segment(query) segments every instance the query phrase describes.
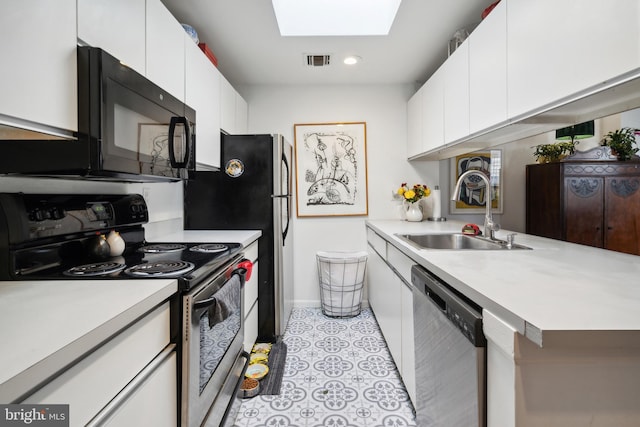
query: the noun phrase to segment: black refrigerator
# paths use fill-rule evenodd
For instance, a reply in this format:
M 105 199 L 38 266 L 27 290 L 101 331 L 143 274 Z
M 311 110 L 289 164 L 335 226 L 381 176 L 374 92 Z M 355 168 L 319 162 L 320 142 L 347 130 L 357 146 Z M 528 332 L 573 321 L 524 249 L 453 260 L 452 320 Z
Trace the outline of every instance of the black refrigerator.
M 184 194 L 184 211 L 185 229 L 250 230 L 260 229 L 263 233 L 258 242 L 258 339 L 264 341 L 274 341 L 283 334 L 293 303 L 293 264 L 291 208 L 291 197 L 293 169 L 292 160 L 293 152 L 292 145 L 280 135 L 221 135 L 221 171 L 195 172 L 192 179 L 185 181 Z

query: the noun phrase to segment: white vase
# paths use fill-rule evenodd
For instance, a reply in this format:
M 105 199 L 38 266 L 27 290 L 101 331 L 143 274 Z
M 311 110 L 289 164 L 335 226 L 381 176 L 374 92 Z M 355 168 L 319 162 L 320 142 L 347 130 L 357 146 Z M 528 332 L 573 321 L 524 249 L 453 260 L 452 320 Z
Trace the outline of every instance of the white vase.
M 423 213 L 422 208 L 419 201 L 412 203 L 406 203 L 408 204 L 406 212 L 406 220 L 413 222 L 419 222 L 423 220 Z
M 109 245 L 110 249 L 110 256 L 114 257 L 120 255 L 124 252 L 125 246 L 125 242 L 118 232 L 112 230 L 107 237 L 106 240 Z

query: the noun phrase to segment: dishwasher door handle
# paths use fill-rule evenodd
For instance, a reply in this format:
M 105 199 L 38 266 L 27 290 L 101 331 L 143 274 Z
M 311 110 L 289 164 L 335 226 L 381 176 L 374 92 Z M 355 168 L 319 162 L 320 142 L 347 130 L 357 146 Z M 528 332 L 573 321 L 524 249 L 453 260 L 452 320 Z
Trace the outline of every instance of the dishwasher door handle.
M 432 291 L 429 287 L 425 285 L 425 289 L 426 293 L 429 298 L 442 312 L 446 313 L 447 311 L 447 302 L 436 293 Z

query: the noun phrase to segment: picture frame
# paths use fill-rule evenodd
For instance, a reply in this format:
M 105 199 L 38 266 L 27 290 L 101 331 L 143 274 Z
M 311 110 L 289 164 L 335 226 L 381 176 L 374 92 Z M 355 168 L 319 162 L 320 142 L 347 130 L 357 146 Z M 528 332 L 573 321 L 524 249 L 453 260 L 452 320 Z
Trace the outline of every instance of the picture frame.
M 493 213 L 503 213 L 502 182 L 502 149 L 490 149 L 456 156 L 450 160 L 451 176 L 451 189 L 454 189 L 459 177 L 468 170 L 474 169 L 483 171 L 491 183 L 491 204 Z M 464 180 L 461 186 L 458 201 L 451 201 L 450 214 L 486 213 L 485 198 L 487 194 L 486 184 L 481 178 L 472 175 Z
M 297 217 L 340 216 L 361 216 L 368 215 L 368 189 L 366 143 L 366 122 L 339 122 L 329 123 L 294 124 L 294 138 L 296 170 Z

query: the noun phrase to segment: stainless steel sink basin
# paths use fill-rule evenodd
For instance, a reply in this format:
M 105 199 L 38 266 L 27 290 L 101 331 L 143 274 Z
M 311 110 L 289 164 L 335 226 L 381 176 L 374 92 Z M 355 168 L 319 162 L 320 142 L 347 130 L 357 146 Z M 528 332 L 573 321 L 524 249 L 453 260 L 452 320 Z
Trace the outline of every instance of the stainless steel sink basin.
M 485 238 L 461 234 L 462 233 L 447 233 L 445 234 L 397 234 L 395 235 L 410 244 L 420 249 L 468 250 L 503 250 L 526 249 L 532 249 L 515 243 L 509 248 L 506 241 L 493 241 Z

